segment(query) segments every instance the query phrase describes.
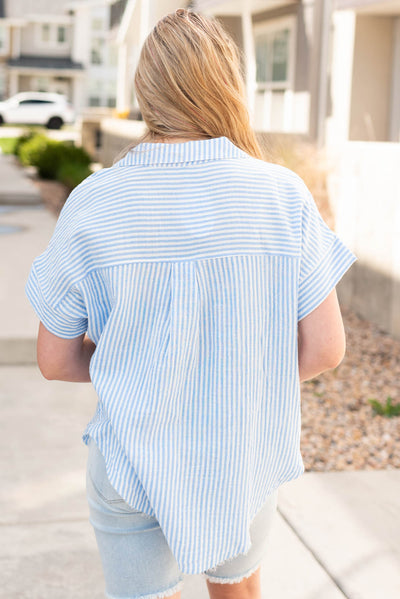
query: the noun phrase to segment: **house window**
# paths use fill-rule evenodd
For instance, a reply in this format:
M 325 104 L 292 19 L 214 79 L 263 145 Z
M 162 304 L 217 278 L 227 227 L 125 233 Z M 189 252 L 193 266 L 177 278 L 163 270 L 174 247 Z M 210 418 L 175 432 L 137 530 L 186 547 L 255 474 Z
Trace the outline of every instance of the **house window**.
M 255 37 L 256 53 L 256 80 L 258 84 L 282 83 L 289 84 L 290 40 L 290 28 L 284 28 L 261 33 Z
M 49 43 L 50 41 L 50 25 L 48 24 L 43 24 L 41 27 L 41 41 L 44 43 Z
M 65 26 L 58 26 L 57 29 L 57 41 L 59 44 L 63 44 L 67 41 L 67 37 L 66 28 Z
M 89 85 L 89 97 L 88 102 L 90 106 L 94 107 L 102 105 L 102 100 L 101 98 L 103 90 L 103 82 L 95 79 L 91 79 Z
M 295 31 L 296 20 L 294 16 L 257 23 L 254 27 L 254 32 L 256 63 L 255 125 L 259 130 L 278 131 L 291 131 L 293 116 L 293 87 Z
M 103 58 L 104 46 L 104 40 L 100 38 L 95 38 L 92 40 L 91 53 L 91 64 L 95 65 L 99 65 L 103 64 L 104 60 Z
M 63 46 L 68 42 L 68 26 L 64 25 L 60 25 L 47 23 L 36 24 L 36 41 L 38 45 L 44 48 L 57 47 L 58 45 Z
M 98 107 L 101 105 L 101 101 L 99 96 L 90 96 L 89 99 L 89 106 L 92 107 Z

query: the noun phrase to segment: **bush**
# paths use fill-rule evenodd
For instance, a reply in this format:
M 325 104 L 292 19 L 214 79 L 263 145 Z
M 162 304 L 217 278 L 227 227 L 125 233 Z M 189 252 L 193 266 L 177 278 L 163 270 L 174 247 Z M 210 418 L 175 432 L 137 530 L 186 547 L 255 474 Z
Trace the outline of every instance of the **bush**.
M 56 179 L 58 170 L 63 161 L 65 155 L 64 144 L 53 140 L 48 140 L 45 146 L 41 150 L 35 162 L 34 166 L 36 166 L 39 177 L 46 179 Z
M 84 149 L 60 142 L 49 140 L 46 146 L 41 152 L 35 165 L 41 178 L 48 179 L 58 179 L 60 169 L 65 165 L 75 165 L 77 169 L 85 169 L 86 174 L 89 170 L 89 165 L 91 161 L 90 157 Z M 71 174 L 71 167 L 69 171 Z
M 31 165 L 36 166 L 41 154 L 44 150 L 49 140 L 43 135 L 37 134 L 22 137 L 26 139 L 23 139 L 17 146 L 16 152 L 19 158 L 23 165 L 27 166 Z
M 38 135 L 36 132 L 31 129 L 29 130 L 28 130 L 22 135 L 17 138 L 16 137 L 13 153 L 16 156 L 20 159 L 20 152 L 21 148 L 25 143 L 33 138 L 33 137 Z
M 84 166 L 89 166 L 91 162 L 91 158 L 87 152 L 81 147 L 78 147 L 72 144 L 67 144 L 63 143 L 63 159 L 68 162 L 72 162 Z
M 74 145 L 52 140 L 43 135 L 35 134 L 24 141 L 20 147 L 19 152 L 20 161 L 25 165 L 30 165 L 36 167 L 39 176 L 44 179 L 57 179 L 60 168 L 65 164 L 74 164 L 78 167 L 84 168 L 87 174 L 91 160 L 89 155 L 83 148 L 75 147 Z
M 57 179 L 65 185 L 70 191 L 79 184 L 92 173 L 92 172 L 88 166 L 84 164 L 79 164 L 75 162 L 65 162 L 61 164 L 57 172 Z

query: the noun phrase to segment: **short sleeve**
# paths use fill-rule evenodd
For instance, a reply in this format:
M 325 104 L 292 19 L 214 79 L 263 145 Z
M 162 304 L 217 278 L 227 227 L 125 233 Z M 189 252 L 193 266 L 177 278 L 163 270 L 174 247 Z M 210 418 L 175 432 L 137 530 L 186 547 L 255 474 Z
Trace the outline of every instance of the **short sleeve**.
M 67 339 L 76 337 L 87 331 L 88 322 L 85 302 L 79 282 L 85 277 L 85 249 L 80 242 L 81 235 L 79 229 L 79 194 L 74 190 L 67 200 L 60 213 L 52 236 L 45 251 L 33 260 L 25 287 L 26 295 L 37 315 L 47 329 L 55 335 Z
M 324 301 L 356 259 L 356 257 L 350 250 L 328 226 L 323 220 L 318 210 L 314 200 L 309 190 L 305 188 L 302 217 L 301 248 L 298 300 L 298 321 L 310 313 Z
M 88 322 L 87 317 L 86 307 L 78 288 L 71 288 L 59 304 L 54 307 L 46 297 L 44 291 L 45 285 L 39 280 L 35 265 L 33 262 L 25 288 L 26 295 L 40 320 L 50 332 L 59 337 L 67 339 L 76 337 L 87 331 Z

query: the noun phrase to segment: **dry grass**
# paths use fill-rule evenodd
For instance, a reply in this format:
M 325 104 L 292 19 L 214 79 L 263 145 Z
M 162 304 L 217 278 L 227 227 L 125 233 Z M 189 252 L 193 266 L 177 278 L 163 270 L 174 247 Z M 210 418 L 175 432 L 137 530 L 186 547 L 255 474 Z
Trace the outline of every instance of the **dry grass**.
M 263 150 L 265 160 L 279 164 L 292 170 L 302 178 L 312 194 L 316 202 L 321 214 L 328 226 L 334 229 L 334 219 L 332 211 L 329 204 L 329 200 L 327 188 L 327 180 L 328 168 L 325 157 L 322 152 L 317 149 L 316 145 L 306 141 L 300 137 L 275 134 L 269 136 L 263 135 L 257 138 Z

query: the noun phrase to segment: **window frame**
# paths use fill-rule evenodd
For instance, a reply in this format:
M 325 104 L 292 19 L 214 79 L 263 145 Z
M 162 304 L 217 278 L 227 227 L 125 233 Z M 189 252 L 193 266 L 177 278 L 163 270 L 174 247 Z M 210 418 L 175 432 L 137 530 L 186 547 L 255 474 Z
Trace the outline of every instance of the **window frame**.
M 253 28 L 255 57 L 256 55 L 256 37 L 260 34 L 264 33 L 271 34 L 287 29 L 289 30 L 289 43 L 287 76 L 285 81 L 280 81 L 260 82 L 256 80 L 256 93 L 268 90 L 280 90 L 284 91 L 294 88 L 295 60 L 295 52 L 297 40 L 296 32 L 297 18 L 295 14 L 288 16 L 264 21 L 254 24 Z
M 61 47 L 65 46 L 68 42 L 68 26 L 63 24 L 57 24 L 55 28 L 56 32 L 55 39 L 57 46 L 61 46 Z M 64 31 L 64 40 L 62 41 L 59 40 L 59 30 L 62 28 Z
M 107 47 L 106 41 L 103 36 L 96 35 L 91 37 L 90 44 L 90 67 L 107 67 L 106 53 Z M 93 62 L 93 46 L 95 42 L 100 42 L 98 54 L 100 58 L 100 62 Z
M 35 33 L 36 43 L 39 48 L 43 49 L 60 48 L 65 48 L 69 46 L 70 40 L 70 28 L 69 24 L 61 22 L 56 22 L 42 21 L 35 23 Z M 44 26 L 49 26 L 49 41 L 44 41 L 42 37 L 42 31 Z M 64 28 L 65 32 L 65 40 L 61 42 L 58 39 L 58 31 L 59 27 Z

